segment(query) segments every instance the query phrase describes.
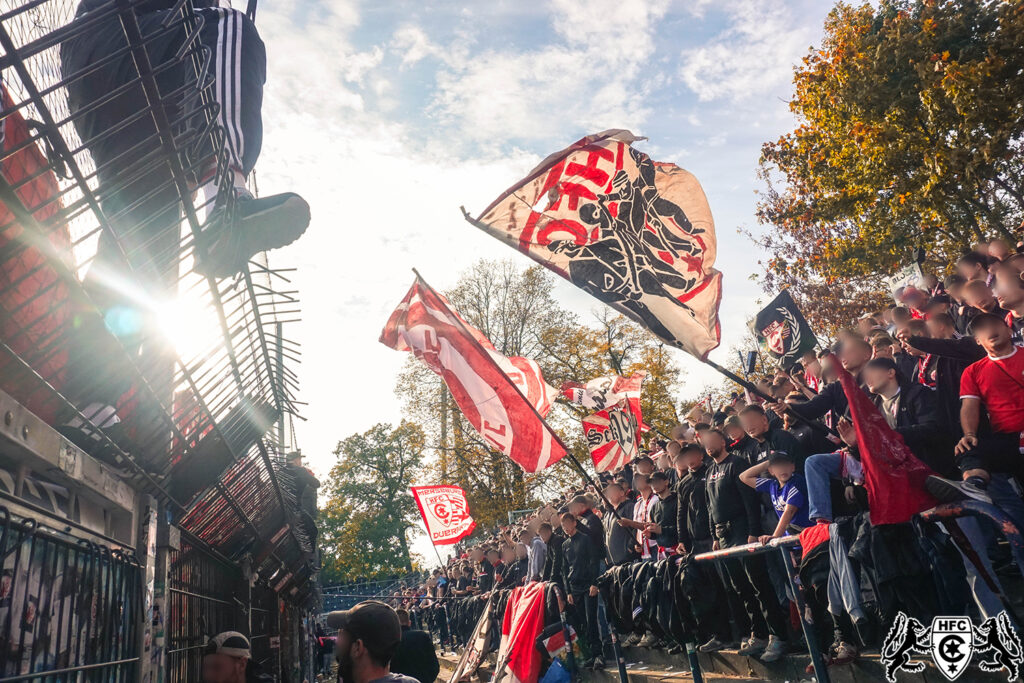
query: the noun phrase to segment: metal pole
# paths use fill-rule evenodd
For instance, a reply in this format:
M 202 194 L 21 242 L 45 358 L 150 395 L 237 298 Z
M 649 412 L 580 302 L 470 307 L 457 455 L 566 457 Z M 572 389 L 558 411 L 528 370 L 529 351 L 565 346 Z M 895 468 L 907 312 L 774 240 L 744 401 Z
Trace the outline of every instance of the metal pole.
M 276 328 L 277 346 L 276 353 L 276 380 L 282 395 L 284 394 L 285 379 L 284 376 L 283 325 L 283 321 L 278 321 L 275 326 Z M 283 458 L 287 448 L 285 436 L 285 412 L 282 405 L 279 417 L 277 429 L 278 450 L 279 456 Z
M 807 621 L 805 604 L 790 553 L 787 547 L 780 545 L 778 550 L 782 557 L 787 574 L 794 593 L 794 597 L 800 616 L 802 629 L 805 641 L 807 645 L 816 679 L 818 683 L 830 683 L 829 673 L 817 643 L 813 625 Z

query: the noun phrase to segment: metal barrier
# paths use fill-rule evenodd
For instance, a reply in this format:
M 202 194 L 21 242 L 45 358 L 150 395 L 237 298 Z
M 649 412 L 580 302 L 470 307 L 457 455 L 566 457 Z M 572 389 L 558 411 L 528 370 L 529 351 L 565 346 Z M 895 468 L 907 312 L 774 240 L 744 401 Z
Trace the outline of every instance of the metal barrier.
M 215 220 L 233 221 L 235 208 L 225 132 L 219 124 L 211 53 L 197 40 L 205 19 L 190 0 L 180 0 L 158 21 L 139 21 L 143 0 L 115 0 L 76 18 L 77 0 L 0 0 L 0 399 L 14 401 L 19 434 L 1 434 L 0 451 L 18 465 L 47 466 L 73 481 L 88 474 L 99 506 L 120 516 L 103 534 L 136 535 L 135 499 L 153 496 L 136 546 L 142 567 L 128 559 L 68 541 L 74 552 L 52 550 L 49 535 L 5 525 L 1 546 L 27 579 L 13 573 L 10 585 L 56 580 L 47 568 L 68 565 L 62 581 L 73 574 L 115 583 L 93 592 L 118 604 L 117 620 L 93 615 L 72 635 L 80 616 L 42 616 L 59 625 L 46 654 L 16 628 L 39 606 L 0 607 L 0 627 L 14 647 L 0 652 L 0 673 L 27 678 L 20 670 L 46 666 L 71 678 L 86 670 L 88 680 L 158 680 L 165 665 L 169 680 L 196 681 L 202 638 L 228 628 L 253 634 L 253 651 L 278 670 L 279 599 L 289 602 L 290 623 L 302 623 L 316 599 L 315 543 L 298 519 L 289 476 L 277 460 L 287 441 L 280 427 L 275 442 L 265 435 L 272 424 L 294 414 L 295 375 L 284 363 L 297 362 L 297 348 L 283 336 L 283 325 L 296 319 L 299 305 L 286 275 L 258 255 L 235 280 L 199 275 L 193 268 L 207 257 L 203 231 Z M 101 31 L 111 39 L 110 52 L 81 65 L 68 58 L 69 50 Z M 121 421 L 116 429 L 99 429 L 83 411 L 96 400 L 114 407 Z M 129 97 L 137 101 L 116 125 L 98 131 L 88 120 Z M 97 87 L 101 70 L 122 62 L 131 77 L 117 88 Z M 128 151 L 111 158 L 96 154 L 110 139 L 140 132 Z M 181 543 L 155 551 L 155 534 L 171 520 L 181 531 Z M 220 201 L 193 191 L 210 170 Z M 80 451 L 55 434 L 71 422 Z M 98 596 L 78 609 L 107 610 Z M 32 588 L 23 588 L 11 598 L 31 602 Z M 150 49 L 159 41 L 170 41 L 175 50 Z M 42 427 L 22 421 L 22 406 Z M 70 651 L 59 638 L 82 643 Z M 101 505 L 115 491 L 118 505 Z M 183 78 L 168 86 L 171 71 Z
M 758 542 L 695 555 L 695 561 L 714 562 L 729 560 L 738 560 L 755 555 L 777 552 L 781 555 L 790 582 L 797 607 L 800 615 L 803 635 L 809 652 L 816 680 L 820 683 L 829 683 L 830 679 L 826 665 L 818 646 L 813 624 L 807 622 L 805 604 L 797 577 L 797 572 L 793 564 L 791 549 L 799 544 L 799 536 L 786 536 L 774 539 L 763 545 Z
M 83 673 L 89 681 L 138 681 L 140 656 L 139 621 L 129 616 L 141 613 L 142 591 L 142 569 L 131 555 L 51 529 L 32 518 L 14 519 L 6 507 L 0 507 L 0 555 L 2 559 L 0 582 L 0 681 L 57 680 L 79 680 Z

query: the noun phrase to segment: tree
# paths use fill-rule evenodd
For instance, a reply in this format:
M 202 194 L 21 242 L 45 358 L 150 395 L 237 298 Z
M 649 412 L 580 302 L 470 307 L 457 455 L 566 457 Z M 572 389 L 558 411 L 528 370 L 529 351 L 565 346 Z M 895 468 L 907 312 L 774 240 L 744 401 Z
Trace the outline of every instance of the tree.
M 762 284 L 771 292 L 791 284 L 807 304 L 807 317 L 832 325 L 849 323 L 850 308 L 881 303 L 880 278 L 908 260 L 913 247 L 926 248 L 933 267 L 943 269 L 974 242 L 997 236 L 1015 241 L 1024 211 L 1024 157 L 1020 154 L 1024 121 L 1024 50 L 1019 49 L 1024 19 L 1019 3 L 976 0 L 883 0 L 879 6 L 838 4 L 829 15 L 821 48 L 812 49 L 795 71 L 791 110 L 798 121 L 795 130 L 763 146 L 760 172 L 768 187 L 759 201 L 758 219 L 775 228 L 757 239 L 771 254 Z
M 479 261 L 466 271 L 446 296 L 471 325 L 481 330 L 501 353 L 510 356 L 526 356 L 538 362 L 547 382 L 556 388 L 566 381 L 584 381 L 611 373 L 628 374 L 640 368 L 649 372 L 641 398 L 646 421 L 667 432 L 676 421 L 673 395 L 677 392 L 680 373 L 664 346 L 643 328 L 602 307 L 596 315 L 595 326 L 585 325 L 576 314 L 559 306 L 553 294 L 556 279 L 540 266 L 521 269 L 513 261 Z M 473 516 L 483 528 L 502 521 L 509 510 L 533 508 L 556 492 L 580 485 L 580 474 L 564 461 L 541 472 L 529 475 L 507 457 L 490 449 L 464 418 L 441 380 L 419 361 L 410 356 L 396 384 L 396 395 L 403 401 L 406 418 L 422 426 L 428 449 L 437 455 L 430 466 L 433 481 L 458 484 L 466 490 Z M 586 412 L 559 402 L 546 417 L 581 463 L 591 462 L 578 420 Z
M 362 434 L 353 434 L 339 443 L 334 452 L 338 460 L 329 473 L 326 498 L 320 513 L 321 545 L 325 581 L 338 581 L 412 571 L 414 558 L 409 547 L 408 531 L 415 528 L 420 517 L 409 489 L 423 468 L 424 435 L 419 426 L 405 421 L 394 428 L 389 424 L 378 424 Z

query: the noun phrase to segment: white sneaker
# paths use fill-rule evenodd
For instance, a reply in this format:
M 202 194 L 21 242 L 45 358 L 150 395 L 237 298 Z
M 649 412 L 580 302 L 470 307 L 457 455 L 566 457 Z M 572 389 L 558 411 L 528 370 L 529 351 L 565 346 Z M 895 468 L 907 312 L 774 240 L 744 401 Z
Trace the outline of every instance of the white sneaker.
M 772 635 L 769 639 L 768 644 L 760 658 L 762 662 L 770 663 L 778 660 L 785 656 L 788 650 L 787 642 Z

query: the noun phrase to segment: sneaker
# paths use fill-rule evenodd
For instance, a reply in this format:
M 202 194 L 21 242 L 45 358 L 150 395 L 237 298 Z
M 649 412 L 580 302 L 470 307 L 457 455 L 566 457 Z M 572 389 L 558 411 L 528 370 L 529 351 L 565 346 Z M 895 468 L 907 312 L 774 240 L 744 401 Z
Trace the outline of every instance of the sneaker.
M 630 633 L 621 644 L 625 647 L 631 647 L 635 646 L 642 640 L 642 636 L 635 633 Z
M 656 646 L 659 641 L 658 637 L 651 633 L 647 633 L 637 644 L 638 647 L 651 648 Z
M 933 475 L 926 478 L 926 489 L 933 496 L 943 502 L 957 502 L 970 498 L 991 504 L 992 500 L 985 490 L 970 482 L 964 481 L 956 481 Z
M 587 669 L 592 668 L 593 663 L 593 659 L 586 659 L 579 665 L 581 669 Z
M 709 641 L 699 646 L 698 650 L 702 653 L 710 653 L 717 652 L 726 648 L 727 644 L 716 637 L 712 637 Z M 747 644 L 745 640 L 741 645 L 741 648 Z
M 786 655 L 788 647 L 785 641 L 772 635 L 769 639 L 768 644 L 760 658 L 761 662 L 769 663 L 777 661 Z
M 667 648 L 666 653 L 670 655 L 674 655 L 682 653 L 684 649 L 681 645 L 677 644 L 673 644 Z
M 752 637 L 742 645 L 738 651 L 738 654 L 744 656 L 758 656 L 765 651 L 769 643 L 769 640 L 755 637 Z
M 203 232 L 204 237 L 212 231 L 206 246 L 206 258 L 197 263 L 195 269 L 200 274 L 219 278 L 230 277 L 244 270 L 249 260 L 258 253 L 286 246 L 299 238 L 305 231 L 310 221 L 310 208 L 307 202 L 297 194 L 287 193 L 255 198 L 244 191 L 237 195 L 235 220 L 230 223 L 214 219 L 214 224 Z
M 604 669 L 606 665 L 604 659 L 601 657 L 595 657 L 593 660 L 591 665 L 594 670 L 599 670 Z
M 829 663 L 829 665 L 841 665 L 851 663 L 859 657 L 859 651 L 857 647 L 851 643 L 841 642 L 836 649 L 834 656 Z

